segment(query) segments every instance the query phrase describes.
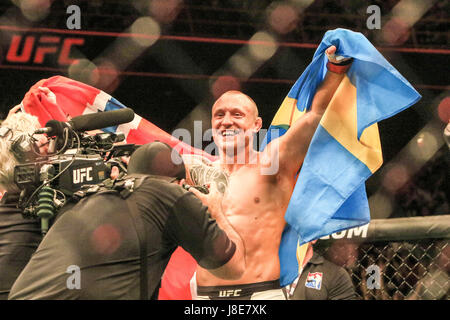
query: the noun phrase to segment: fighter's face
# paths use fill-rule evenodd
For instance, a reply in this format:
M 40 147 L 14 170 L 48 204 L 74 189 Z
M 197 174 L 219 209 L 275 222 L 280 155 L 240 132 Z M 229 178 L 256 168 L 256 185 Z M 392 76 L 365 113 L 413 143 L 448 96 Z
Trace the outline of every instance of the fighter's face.
M 253 133 L 257 132 L 260 128 L 261 119 L 257 115 L 257 110 L 255 104 L 243 94 L 235 93 L 227 93 L 217 100 L 212 109 L 212 124 L 214 143 L 223 151 L 228 153 L 232 150 L 239 152 L 243 148 L 248 147 L 252 141 Z

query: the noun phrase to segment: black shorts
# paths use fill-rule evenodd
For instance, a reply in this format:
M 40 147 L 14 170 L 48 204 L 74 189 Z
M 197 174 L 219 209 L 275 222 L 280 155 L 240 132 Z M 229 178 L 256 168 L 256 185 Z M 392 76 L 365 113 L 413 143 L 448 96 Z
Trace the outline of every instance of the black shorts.
M 286 296 L 284 291 L 280 286 L 279 280 L 272 281 L 268 281 L 250 284 L 227 286 L 198 286 L 196 289 L 196 296 L 193 296 L 193 299 L 200 300 L 266 300 L 286 300 Z

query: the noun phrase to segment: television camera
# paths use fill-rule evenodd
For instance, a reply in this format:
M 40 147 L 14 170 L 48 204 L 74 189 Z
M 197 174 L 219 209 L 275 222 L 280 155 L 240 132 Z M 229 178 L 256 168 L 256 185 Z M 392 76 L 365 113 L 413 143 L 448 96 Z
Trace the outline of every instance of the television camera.
M 112 126 L 130 122 L 134 117 L 134 112 L 128 108 L 78 116 L 67 122 L 52 120 L 48 121 L 45 127 L 35 131 L 35 134 L 47 134 L 49 142 L 49 150 L 47 155 L 43 156 L 38 154 L 34 151 L 34 156 L 15 166 L 14 171 L 14 181 L 21 191 L 19 201 L 19 206 L 22 210 L 23 216 L 27 218 L 41 218 L 41 231 L 45 235 L 49 228 L 50 221 L 60 209 L 72 199 L 76 198 L 77 192 L 87 185 L 98 185 L 110 177 L 111 168 L 116 165 L 121 172 L 126 173 L 126 168 L 120 158 L 131 155 L 138 146 L 131 144 L 115 144 L 125 140 L 125 135 L 121 133 L 113 133 Z M 89 135 L 85 132 L 102 128 L 104 128 L 104 132 Z

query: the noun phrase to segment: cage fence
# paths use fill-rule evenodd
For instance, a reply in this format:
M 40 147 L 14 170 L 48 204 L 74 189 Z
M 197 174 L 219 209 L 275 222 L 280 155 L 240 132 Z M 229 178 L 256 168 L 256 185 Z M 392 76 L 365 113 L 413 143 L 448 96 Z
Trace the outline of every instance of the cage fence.
M 343 237 L 339 239 L 331 239 L 317 243 L 315 249 L 327 259 L 336 264 L 345 268 L 352 279 L 358 299 L 367 300 L 448 300 L 450 288 L 449 278 L 450 264 L 449 228 L 450 220 L 450 215 L 433 217 L 417 218 L 383 219 L 372 221 L 364 237 L 353 237 L 348 233 L 349 237 Z

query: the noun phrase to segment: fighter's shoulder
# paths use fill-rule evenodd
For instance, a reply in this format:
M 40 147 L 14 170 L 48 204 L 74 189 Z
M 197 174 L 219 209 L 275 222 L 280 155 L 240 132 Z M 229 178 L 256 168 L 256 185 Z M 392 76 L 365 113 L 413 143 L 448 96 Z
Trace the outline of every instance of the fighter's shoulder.
M 208 176 L 215 175 L 220 173 L 220 165 L 219 161 L 213 161 L 201 155 L 182 155 L 183 160 L 185 164 L 187 172 L 186 173 L 186 181 L 190 184 L 204 184 L 208 182 L 203 180 Z

